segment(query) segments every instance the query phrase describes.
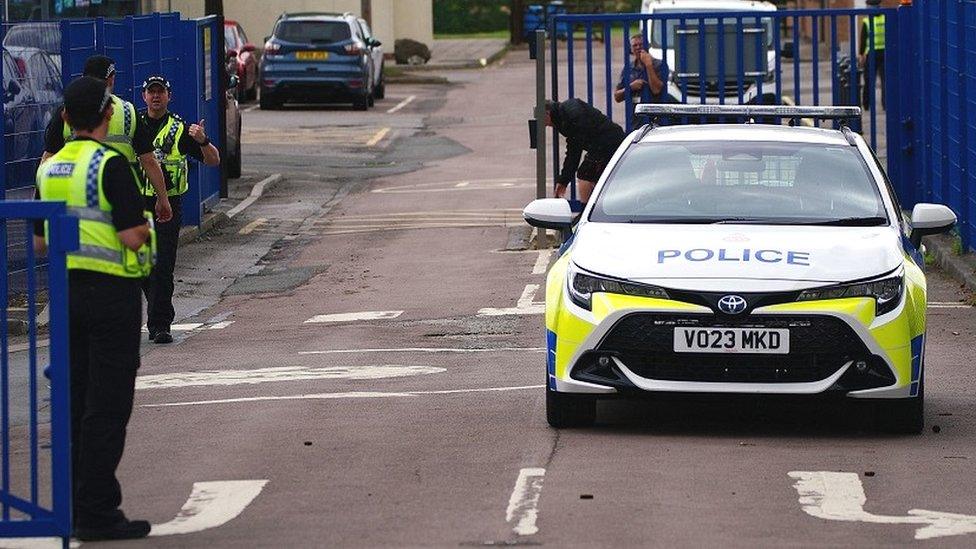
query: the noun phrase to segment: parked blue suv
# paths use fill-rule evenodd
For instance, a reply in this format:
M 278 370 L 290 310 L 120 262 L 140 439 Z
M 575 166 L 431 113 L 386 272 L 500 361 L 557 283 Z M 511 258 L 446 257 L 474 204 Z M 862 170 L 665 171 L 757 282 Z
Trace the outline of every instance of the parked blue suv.
M 260 65 L 261 77 L 260 105 L 262 109 L 275 109 L 289 100 L 308 102 L 351 102 L 359 110 L 367 110 L 373 103 L 374 75 L 370 53 L 374 40 L 365 36 L 356 16 L 352 14 L 314 13 L 285 13 L 276 21 L 272 36 L 267 38 Z

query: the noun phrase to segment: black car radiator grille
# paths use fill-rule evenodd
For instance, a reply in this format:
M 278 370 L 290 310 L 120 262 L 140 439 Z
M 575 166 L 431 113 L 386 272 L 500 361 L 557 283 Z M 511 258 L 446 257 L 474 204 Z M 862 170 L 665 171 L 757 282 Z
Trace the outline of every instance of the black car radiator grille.
M 634 313 L 619 320 L 594 350 L 594 356 L 614 356 L 639 377 L 658 380 L 713 382 L 791 383 L 820 381 L 827 378 L 848 362 L 864 361 L 869 367 L 853 378 L 845 374 L 844 379 L 847 390 L 886 386 L 895 380 L 881 359 L 872 355 L 851 328 L 843 321 L 834 317 L 811 315 L 751 315 L 740 319 L 713 315 L 692 315 L 645 313 Z M 755 354 L 676 353 L 673 349 L 673 332 L 676 327 L 693 327 L 780 328 L 790 330 L 790 353 L 781 355 Z M 577 368 L 583 378 L 597 382 L 602 373 L 595 367 L 580 363 Z M 619 375 L 613 375 L 607 370 L 607 376 L 619 381 Z

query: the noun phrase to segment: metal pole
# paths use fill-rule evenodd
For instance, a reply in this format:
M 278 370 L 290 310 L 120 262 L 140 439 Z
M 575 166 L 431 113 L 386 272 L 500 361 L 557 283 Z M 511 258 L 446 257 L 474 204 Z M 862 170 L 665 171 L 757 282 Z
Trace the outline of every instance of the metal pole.
M 545 65 L 546 47 L 546 31 L 540 29 L 535 31 L 536 75 L 536 104 L 535 108 L 536 132 L 536 198 L 545 198 L 547 194 L 547 182 L 546 127 L 545 123 L 546 115 L 545 111 L 546 91 L 546 69 Z M 546 244 L 545 239 L 546 234 L 544 230 L 538 230 L 536 240 L 537 247 L 541 248 Z

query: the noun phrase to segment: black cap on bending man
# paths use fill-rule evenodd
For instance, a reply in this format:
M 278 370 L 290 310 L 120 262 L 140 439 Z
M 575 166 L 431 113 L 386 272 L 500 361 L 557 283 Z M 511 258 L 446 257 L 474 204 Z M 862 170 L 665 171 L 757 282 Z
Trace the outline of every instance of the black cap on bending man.
M 70 126 L 76 130 L 91 131 L 98 127 L 104 119 L 106 111 L 111 103 L 111 96 L 105 81 L 100 79 L 88 76 L 83 76 L 70 83 L 63 93 L 64 101 L 64 113 Z
M 116 72 L 116 68 L 114 60 L 104 55 L 92 55 L 86 61 L 83 72 L 83 76 L 97 78 L 107 82 Z

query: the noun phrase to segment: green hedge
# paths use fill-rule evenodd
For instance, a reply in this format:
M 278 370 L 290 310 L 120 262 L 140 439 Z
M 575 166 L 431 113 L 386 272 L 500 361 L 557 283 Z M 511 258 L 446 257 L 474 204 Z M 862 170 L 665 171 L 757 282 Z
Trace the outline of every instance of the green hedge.
M 512 7 L 515 3 L 510 0 L 433 0 L 433 26 L 435 34 L 467 34 L 508 30 Z M 578 13 L 601 12 L 607 13 L 618 12 L 634 12 L 639 10 L 641 0 L 568 0 L 565 4 L 569 12 Z M 549 2 L 527 0 L 522 2 L 525 6 L 532 4 L 545 4 Z

